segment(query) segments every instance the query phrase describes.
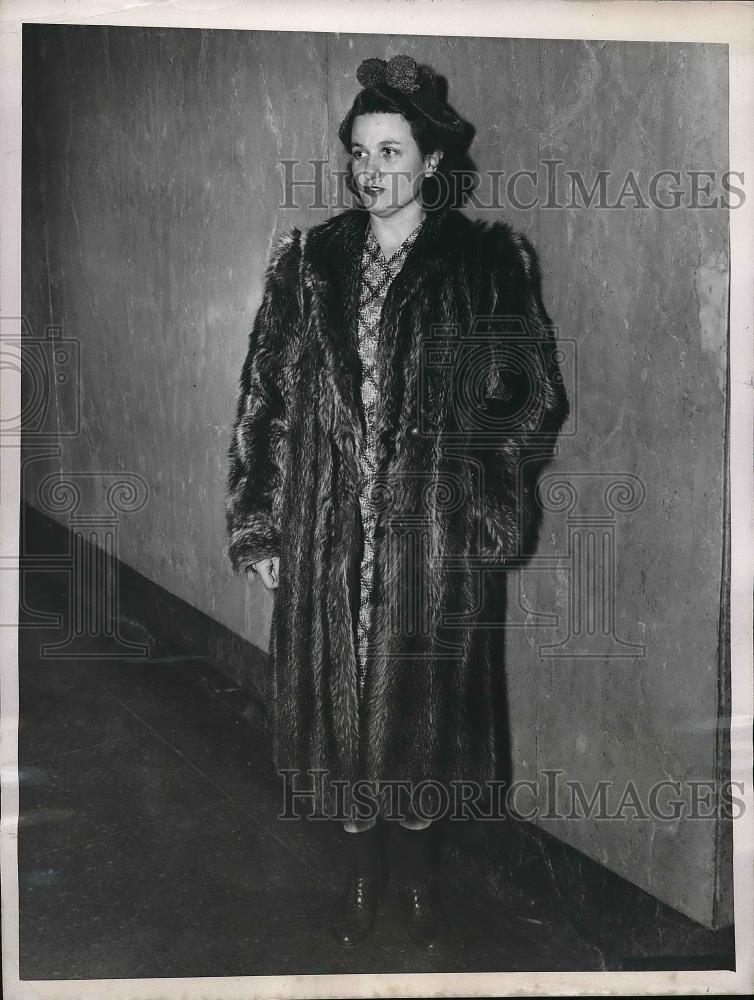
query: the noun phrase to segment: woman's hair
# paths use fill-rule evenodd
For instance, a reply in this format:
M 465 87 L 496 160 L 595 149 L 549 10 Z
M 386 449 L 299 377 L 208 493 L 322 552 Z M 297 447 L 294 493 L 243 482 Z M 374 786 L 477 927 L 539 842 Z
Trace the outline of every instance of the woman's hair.
M 347 152 L 351 153 L 351 136 L 354 119 L 358 116 L 373 113 L 390 113 L 399 114 L 406 119 L 422 156 L 425 156 L 436 150 L 448 151 L 451 144 L 449 137 L 440 135 L 425 116 L 404 100 L 370 88 L 359 92 L 339 128 L 339 137 Z
M 423 158 L 436 150 L 443 153 L 434 173 L 423 179 L 420 196 L 427 209 L 438 208 L 447 203 L 455 204 L 457 200 L 457 176 L 465 159 L 465 153 L 473 129 L 457 116 L 439 93 L 437 80 L 429 67 L 418 67 L 410 57 L 398 56 L 386 63 L 382 60 L 364 60 L 356 76 L 367 85 L 358 93 L 338 129 L 338 135 L 350 158 L 353 124 L 357 116 L 376 113 L 400 114 L 408 123 L 420 153 Z M 396 76 L 397 87 L 389 83 L 390 71 L 396 65 L 405 74 L 408 69 L 409 89 L 402 89 L 400 77 Z M 352 162 L 349 158 L 345 184 L 353 195 L 360 198 L 353 182 Z

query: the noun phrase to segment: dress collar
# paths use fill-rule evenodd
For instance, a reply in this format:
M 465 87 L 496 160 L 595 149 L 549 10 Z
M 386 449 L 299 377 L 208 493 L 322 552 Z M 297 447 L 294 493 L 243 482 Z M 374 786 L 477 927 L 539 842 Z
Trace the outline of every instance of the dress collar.
M 407 236 L 389 258 L 386 257 L 375 235 L 369 220 L 366 227 L 365 253 L 369 256 L 374 258 L 387 269 L 394 270 L 395 266 L 405 258 L 418 237 L 426 222 L 426 215 L 419 223 Z

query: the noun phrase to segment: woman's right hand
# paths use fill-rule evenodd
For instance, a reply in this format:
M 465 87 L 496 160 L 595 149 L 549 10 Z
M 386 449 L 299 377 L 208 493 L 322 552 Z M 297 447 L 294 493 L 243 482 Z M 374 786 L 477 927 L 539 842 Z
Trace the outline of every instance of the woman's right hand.
M 277 589 L 279 582 L 279 556 L 274 556 L 263 559 L 253 565 L 253 569 L 258 573 L 266 589 L 270 590 Z

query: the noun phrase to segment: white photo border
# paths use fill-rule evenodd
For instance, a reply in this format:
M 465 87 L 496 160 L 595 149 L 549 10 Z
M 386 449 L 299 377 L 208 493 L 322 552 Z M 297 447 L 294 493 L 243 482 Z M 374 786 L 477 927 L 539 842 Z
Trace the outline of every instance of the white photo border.
M 754 246 L 754 198 L 750 194 L 743 206 L 730 213 L 731 267 L 730 396 L 732 780 L 743 783 L 745 810 L 733 823 L 735 905 L 736 971 L 330 975 L 41 981 L 19 981 L 17 844 L 18 788 L 18 558 L 20 441 L 4 439 L 0 454 L 1 571 L 0 762 L 2 773 L 2 814 L 1 827 L 3 987 L 6 998 L 128 1000 L 174 998 L 226 1000 L 254 997 L 488 996 L 746 994 L 754 990 L 752 937 L 754 930 L 754 800 L 752 794 L 752 444 L 752 361 Z M 390 34 L 715 43 L 729 46 L 730 168 L 754 178 L 754 3 L 707 0 L 527 0 L 383 0 L 382 9 L 389 14 Z M 42 23 L 332 32 L 360 33 L 359 13 L 375 9 L 367 0 L 254 0 L 200 4 L 199 0 L 104 2 L 89 0 L 6 0 L 0 8 L 2 59 L 2 174 L 0 193 L 0 316 L 2 330 L 20 336 L 21 294 L 21 24 Z M 2 364 L 0 372 L 0 420 L 20 412 L 20 372 Z

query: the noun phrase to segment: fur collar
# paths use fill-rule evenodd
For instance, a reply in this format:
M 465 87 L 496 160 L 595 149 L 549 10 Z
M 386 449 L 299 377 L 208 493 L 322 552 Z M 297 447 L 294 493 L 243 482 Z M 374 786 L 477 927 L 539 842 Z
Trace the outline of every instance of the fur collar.
M 304 245 L 302 264 L 305 285 L 312 297 L 309 305 L 319 316 L 317 327 L 324 348 L 332 382 L 353 433 L 360 438 L 364 428 L 360 405 L 358 401 L 362 372 L 362 365 L 358 349 L 358 316 L 362 251 L 370 214 L 364 209 L 354 208 L 339 214 L 309 230 Z M 420 275 L 434 266 L 441 265 L 450 243 L 446 233 L 455 215 L 466 221 L 460 213 L 446 208 L 429 213 L 398 274 L 391 284 L 390 296 L 400 295 L 402 299 L 407 291 L 421 285 Z M 337 418 L 333 413 L 333 427 L 337 427 Z
M 307 240 L 307 258 L 313 274 L 335 288 L 343 297 L 345 326 L 352 330 L 358 308 L 361 255 L 370 213 L 360 208 L 352 208 L 310 229 Z M 404 282 L 415 270 L 425 267 L 433 256 L 441 256 L 442 235 L 454 217 L 461 214 L 447 208 L 428 213 L 423 226 L 408 254 L 398 277 Z

